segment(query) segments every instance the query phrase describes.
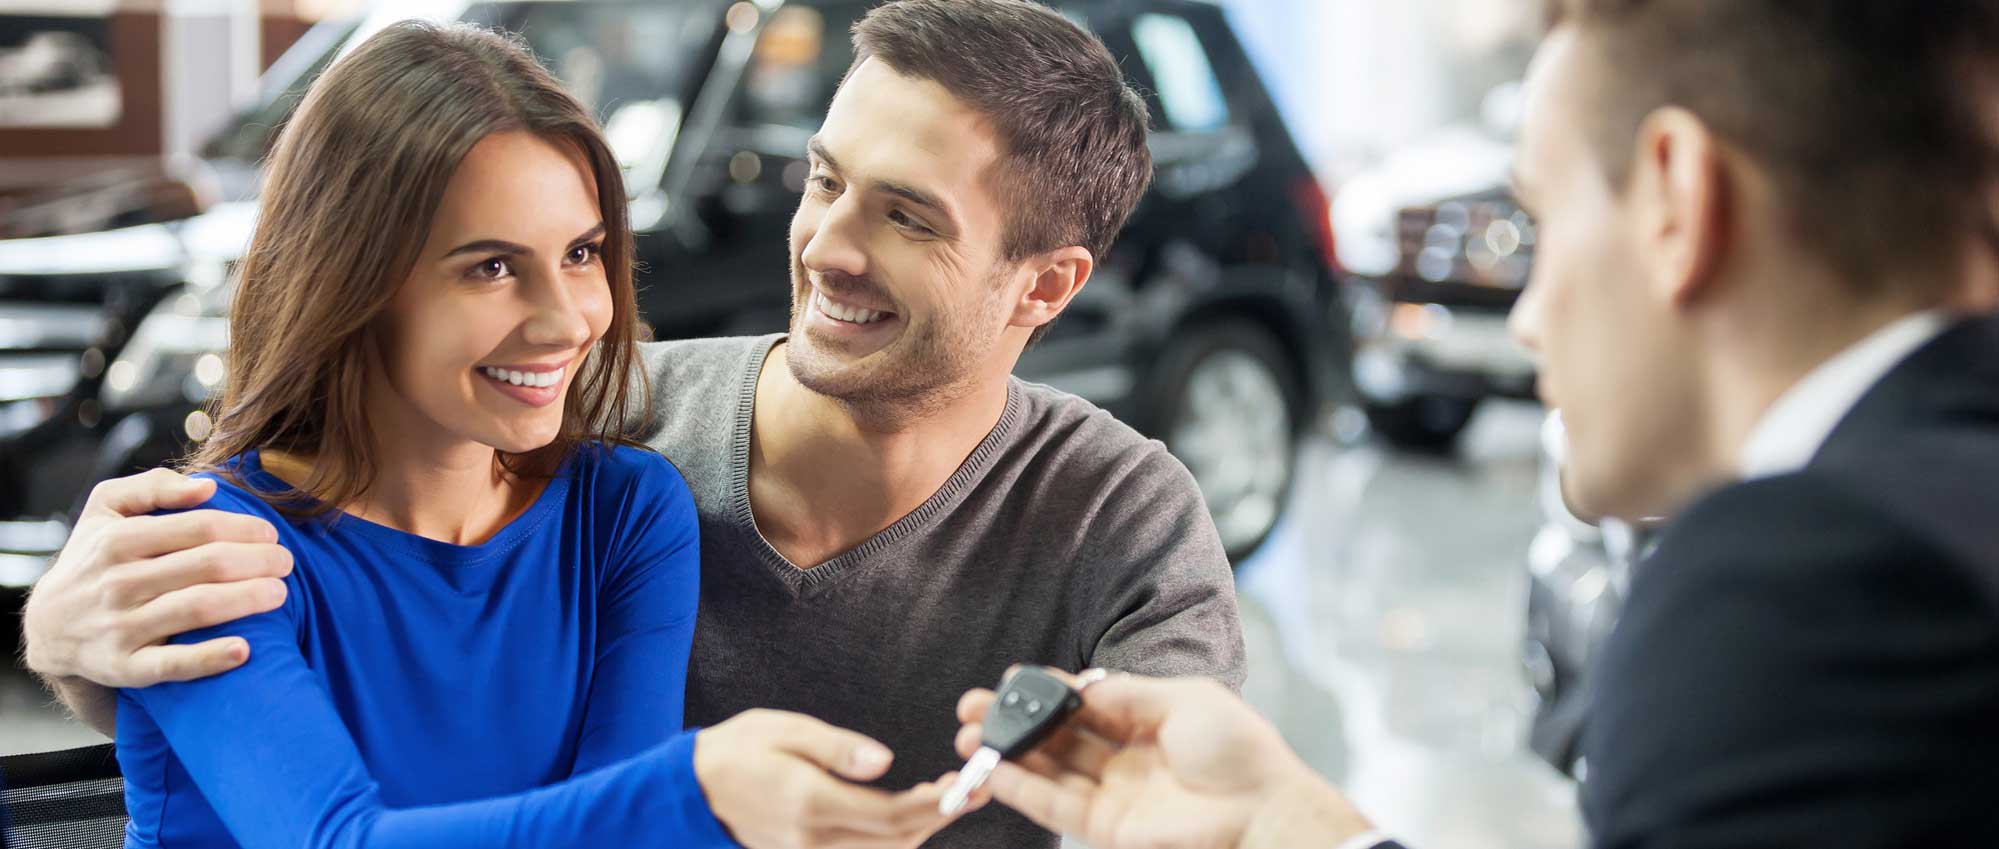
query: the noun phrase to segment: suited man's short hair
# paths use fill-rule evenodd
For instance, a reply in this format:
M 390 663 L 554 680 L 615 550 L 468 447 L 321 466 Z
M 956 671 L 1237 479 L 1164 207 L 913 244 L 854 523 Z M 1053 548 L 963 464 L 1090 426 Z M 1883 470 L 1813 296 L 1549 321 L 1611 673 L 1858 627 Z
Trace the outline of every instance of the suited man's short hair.
M 1892 276 L 1910 279 L 1946 277 L 1970 228 L 1990 237 L 1996 230 L 1988 192 L 1999 172 L 1999 122 L 1993 114 L 1999 79 L 1999 0 L 1550 0 L 1551 22 L 1577 26 L 1582 47 L 1592 56 L 1587 132 L 1614 188 L 1622 191 L 1632 171 L 1639 127 L 1652 111 L 1671 104 L 1694 112 L 1728 143 L 1771 174 L 1803 240 L 1819 245 L 1852 286 L 1864 289 Z

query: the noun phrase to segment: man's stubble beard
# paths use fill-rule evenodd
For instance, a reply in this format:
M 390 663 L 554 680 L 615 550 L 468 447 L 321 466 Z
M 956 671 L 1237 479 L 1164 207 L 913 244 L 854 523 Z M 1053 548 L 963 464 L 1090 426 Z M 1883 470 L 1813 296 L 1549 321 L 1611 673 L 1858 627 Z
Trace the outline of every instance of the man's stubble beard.
M 985 299 L 961 312 L 945 312 L 920 327 L 904 315 L 902 333 L 857 365 L 841 364 L 834 355 L 817 349 L 802 331 L 812 285 L 795 270 L 790 343 L 786 345 L 786 365 L 797 382 L 813 393 L 834 400 L 858 417 L 884 427 L 895 427 L 935 415 L 978 390 L 978 373 L 1000 341 L 993 331 L 1005 306 L 1001 286 L 1009 269 L 1002 265 L 986 277 Z

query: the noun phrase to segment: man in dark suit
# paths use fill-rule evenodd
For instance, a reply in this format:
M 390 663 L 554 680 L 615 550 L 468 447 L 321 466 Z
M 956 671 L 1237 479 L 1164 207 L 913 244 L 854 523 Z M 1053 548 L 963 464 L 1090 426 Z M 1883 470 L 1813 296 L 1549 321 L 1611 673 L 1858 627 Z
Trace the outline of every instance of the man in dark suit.
M 1511 324 L 1541 356 L 1541 395 L 1564 414 L 1570 441 L 1564 487 L 1578 506 L 1601 516 L 1678 516 L 1638 576 L 1604 656 L 1596 715 L 1585 737 L 1584 811 L 1598 847 L 1999 847 L 1999 519 L 1999 318 L 1975 316 L 1993 305 L 1999 261 L 1999 0 L 1563 0 L 1529 77 L 1516 192 L 1540 223 L 1535 270 Z M 1088 687 L 1080 727 L 991 779 L 996 798 L 1094 846 L 1375 846 L 1368 823 L 1234 698 L 1195 683 L 1114 678 Z M 961 706 L 961 720 L 976 720 L 989 697 L 975 692 Z

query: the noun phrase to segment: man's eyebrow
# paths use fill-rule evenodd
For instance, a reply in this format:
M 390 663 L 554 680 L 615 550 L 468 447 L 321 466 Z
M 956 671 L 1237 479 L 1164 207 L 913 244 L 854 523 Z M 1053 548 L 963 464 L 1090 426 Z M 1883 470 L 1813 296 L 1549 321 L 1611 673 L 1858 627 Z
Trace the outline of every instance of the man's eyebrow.
M 947 207 L 932 195 L 914 187 L 901 183 L 878 181 L 875 185 L 881 191 L 904 199 L 919 206 L 924 207 L 948 220 L 952 217 Z
M 955 218 L 947 205 L 934 195 L 905 183 L 890 181 L 875 181 L 870 184 L 870 188 L 901 198 L 913 204 L 926 209 L 955 226 Z M 821 140 L 815 136 L 807 144 L 810 155 L 834 171 L 840 171 L 840 167 Z
M 835 171 L 840 171 L 838 163 L 827 150 L 824 143 L 815 135 L 808 143 L 808 150 L 811 156 L 816 158 Z

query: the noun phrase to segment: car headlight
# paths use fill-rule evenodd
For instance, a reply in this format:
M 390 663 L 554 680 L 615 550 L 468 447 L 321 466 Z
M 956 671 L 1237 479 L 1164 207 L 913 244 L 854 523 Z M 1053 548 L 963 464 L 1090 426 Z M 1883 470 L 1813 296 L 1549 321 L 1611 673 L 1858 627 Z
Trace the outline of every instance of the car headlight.
M 178 294 L 170 295 L 140 322 L 129 343 L 105 372 L 101 401 L 108 412 L 184 402 L 201 403 L 220 389 L 225 375 L 224 358 L 228 342 L 227 304 L 232 289 L 216 274 L 207 279 L 198 278 Z

